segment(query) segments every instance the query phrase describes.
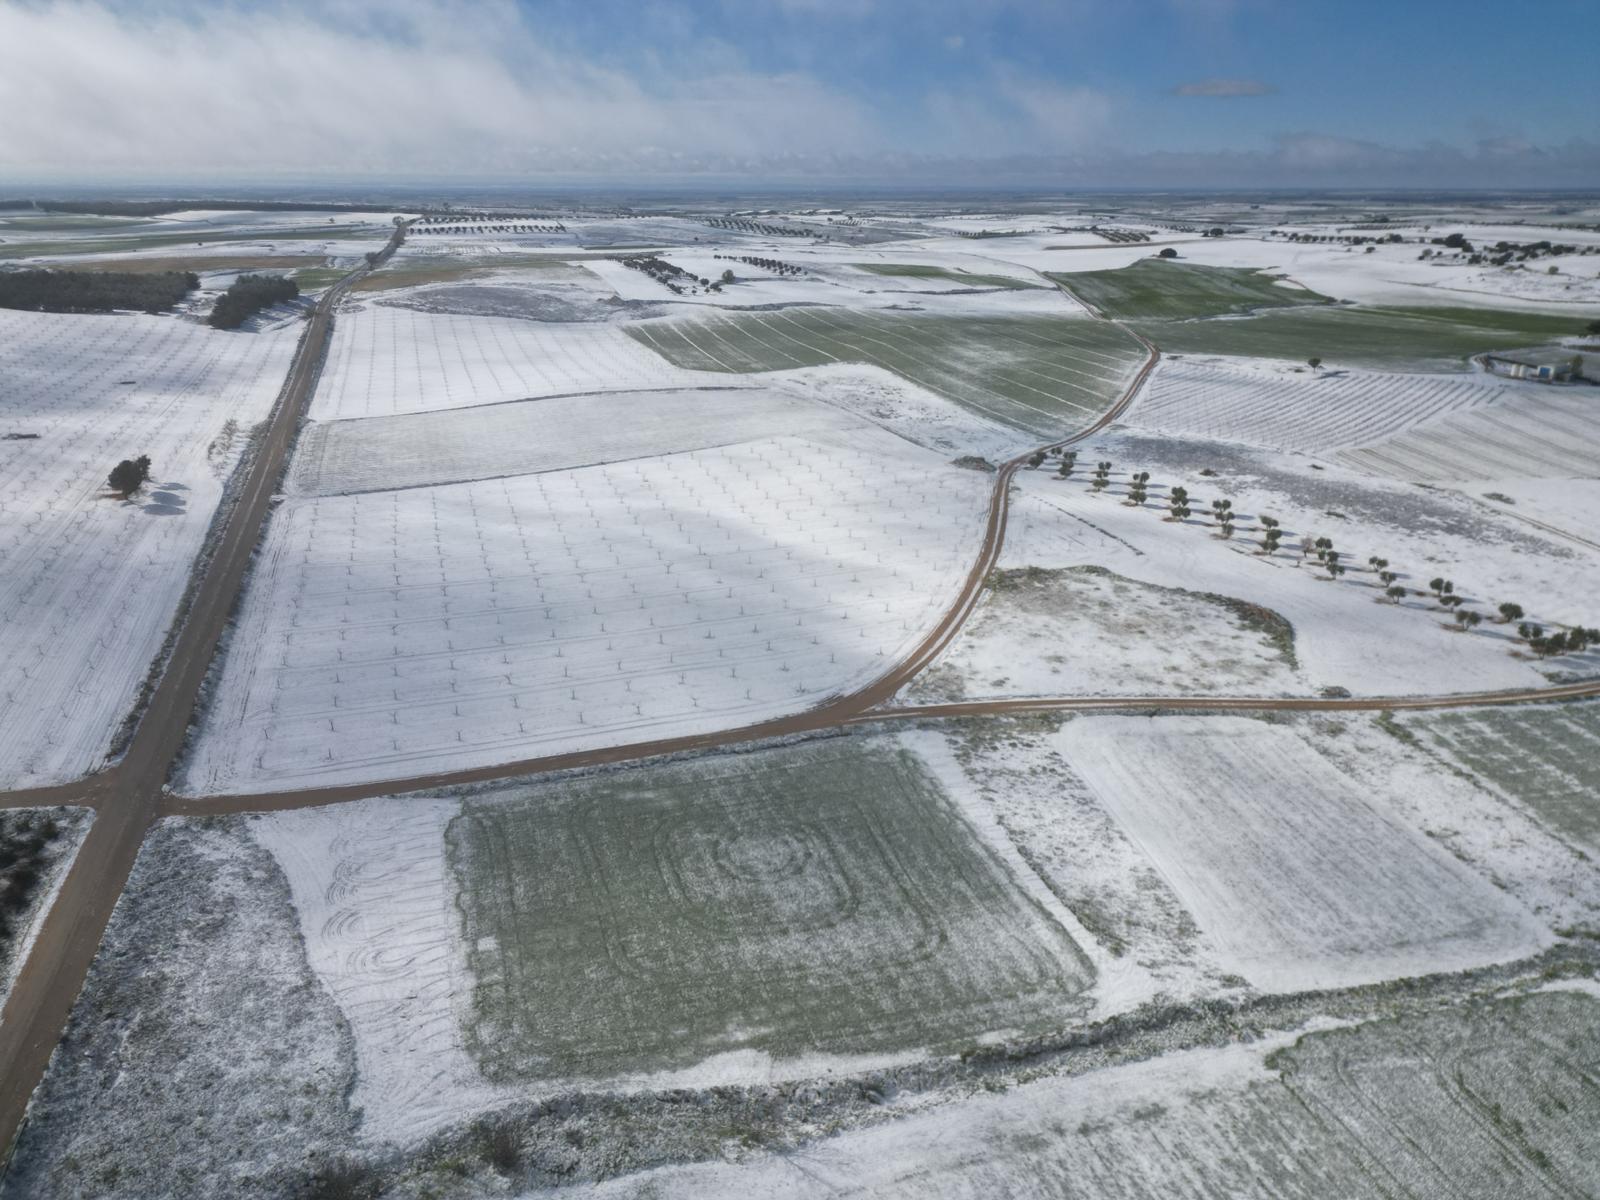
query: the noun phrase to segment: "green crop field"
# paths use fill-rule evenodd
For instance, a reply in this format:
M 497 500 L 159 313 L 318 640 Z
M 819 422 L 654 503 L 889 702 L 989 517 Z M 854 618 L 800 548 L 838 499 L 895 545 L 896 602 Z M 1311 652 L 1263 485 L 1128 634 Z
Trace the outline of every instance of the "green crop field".
M 990 1030 L 1040 1031 L 1077 1012 L 1093 971 L 1066 931 L 1024 891 L 914 758 L 903 752 L 851 743 L 801 747 L 552 785 L 511 803 L 469 801 L 446 833 L 450 859 L 459 879 L 469 961 L 477 981 L 467 1039 L 489 1077 L 499 1080 L 604 1075 L 687 1066 L 720 1052 L 754 1048 L 778 1056 L 879 1053 L 961 1045 Z
M 1094 272 L 1055 274 L 1048 276 L 1110 318 L 1122 320 L 1147 319 L 1180 320 L 1233 315 L 1264 308 L 1331 304 L 1327 297 L 1291 283 L 1279 283 L 1284 277 L 1251 269 L 1204 266 L 1150 258 L 1120 269 Z
M 932 279 L 950 282 L 968 288 L 993 288 L 1013 290 L 1031 289 L 1043 286 L 1010 276 L 977 274 L 925 264 L 902 264 L 862 263 L 857 265 L 860 270 L 883 276 Z
M 1302 361 L 1317 355 L 1328 367 L 1355 366 L 1397 369 L 1462 369 L 1472 355 L 1487 351 L 1537 345 L 1581 330 L 1579 319 L 1542 314 L 1447 308 L 1387 308 L 1338 305 L 1285 308 L 1242 318 L 1183 321 L 1134 320 L 1133 325 L 1168 353 L 1205 353 L 1264 356 Z
M 629 324 L 627 332 L 674 363 L 690 369 L 747 373 L 844 362 L 878 365 L 976 412 L 1044 439 L 1062 436 L 1092 421 L 1119 396 L 1146 355 L 1136 340 L 1113 324 L 1076 317 L 949 317 L 813 306 L 762 312 L 719 313 Z
M 1562 705 L 1445 713 L 1404 719 L 1405 727 L 1422 737 L 1425 744 L 1532 810 L 1557 831 L 1600 854 L 1600 703 L 1576 703 Z

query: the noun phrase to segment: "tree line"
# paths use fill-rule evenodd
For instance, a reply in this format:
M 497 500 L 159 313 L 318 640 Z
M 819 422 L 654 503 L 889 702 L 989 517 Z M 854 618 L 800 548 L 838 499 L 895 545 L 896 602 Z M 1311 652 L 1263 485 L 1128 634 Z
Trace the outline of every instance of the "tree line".
M 272 305 L 296 298 L 299 294 L 298 284 L 286 276 L 250 274 L 238 276 L 234 282 L 218 300 L 208 318 L 208 324 L 217 329 L 237 329 L 254 314 Z
M 33 269 L 0 272 L 0 307 L 34 311 L 76 313 L 136 309 L 149 312 L 168 310 L 201 284 L 198 276 L 190 272 L 143 273 Z

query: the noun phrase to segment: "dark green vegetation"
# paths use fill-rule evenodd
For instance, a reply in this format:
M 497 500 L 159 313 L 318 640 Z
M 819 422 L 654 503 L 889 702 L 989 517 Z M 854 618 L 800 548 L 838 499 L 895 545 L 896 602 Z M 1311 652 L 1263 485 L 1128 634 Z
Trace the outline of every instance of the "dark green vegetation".
M 1537 345 L 1578 330 L 1574 318 L 1532 313 L 1469 309 L 1356 307 L 1340 305 L 1281 309 L 1244 318 L 1184 321 L 1134 320 L 1133 325 L 1168 353 L 1208 353 L 1272 357 L 1303 361 L 1310 355 L 1320 356 L 1328 367 L 1354 366 L 1447 369 L 1463 367 L 1471 356 L 1485 351 Z
M 976 412 L 1046 439 L 1086 424 L 1106 409 L 1120 394 L 1146 355 L 1135 339 L 1111 323 L 1072 317 L 950 317 L 808 306 L 761 312 L 728 312 L 629 324 L 626 331 L 677 365 L 692 369 L 746 373 L 843 362 L 878 365 Z
M 0 307 L 36 311 L 75 313 L 136 309 L 153 312 L 169 309 L 200 285 L 199 277 L 189 272 L 144 273 L 136 272 L 41 270 L 0 271 Z
M 107 477 L 107 484 L 111 489 L 120 493 L 126 498 L 141 488 L 150 478 L 151 461 L 147 455 L 141 455 L 133 460 L 125 459 L 118 462 Z
M 1149 258 L 1117 270 L 1049 275 L 1052 279 L 1108 317 L 1120 320 L 1152 319 L 1183 320 L 1240 314 L 1263 308 L 1332 304 L 1331 299 L 1287 281 L 1283 275 L 1274 275 L 1251 269 L 1204 266 Z
M 857 265 L 859 269 L 876 275 L 932 279 L 948 281 L 964 288 L 1020 290 L 1037 288 L 1042 286 L 1009 276 L 977 274 L 937 266 L 918 264 L 900 264 L 862 263 Z
M 17 933 L 16 923 L 35 900 L 46 871 L 58 849 L 56 842 L 62 831 L 56 819 L 47 812 L 35 810 L 0 811 L 0 962 L 5 960 L 12 940 Z
M 467 948 L 476 986 L 467 1039 L 487 1075 L 497 1081 L 684 1068 L 718 1052 L 753 1049 L 779 1056 L 876 1053 L 961 1046 L 992 1030 L 1041 1031 L 1060 1026 L 1075 1010 L 1092 971 L 1066 931 L 1024 891 L 914 758 L 903 752 L 848 740 L 546 786 L 515 802 L 469 802 L 447 832 L 450 860 L 460 879 Z
M 1600 854 L 1600 703 L 1577 703 L 1437 714 L 1405 718 L 1404 727 L 1420 737 L 1425 744 L 1506 795 L 1529 808 L 1558 833 L 1586 846 L 1593 853 Z
M 272 305 L 293 299 L 299 295 L 299 287 L 292 279 L 273 275 L 240 275 L 218 300 L 208 319 L 209 324 L 218 329 L 236 329 L 257 312 Z

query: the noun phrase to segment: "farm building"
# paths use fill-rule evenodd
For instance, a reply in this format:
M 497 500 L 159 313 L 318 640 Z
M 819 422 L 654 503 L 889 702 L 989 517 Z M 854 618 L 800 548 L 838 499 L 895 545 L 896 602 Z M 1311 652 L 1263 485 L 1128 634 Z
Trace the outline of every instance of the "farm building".
M 1535 360 L 1492 355 L 1485 355 L 1483 361 L 1489 372 L 1517 379 L 1525 379 L 1548 383 L 1570 382 L 1582 377 L 1582 358 L 1575 356 L 1569 359 L 1555 360 Z

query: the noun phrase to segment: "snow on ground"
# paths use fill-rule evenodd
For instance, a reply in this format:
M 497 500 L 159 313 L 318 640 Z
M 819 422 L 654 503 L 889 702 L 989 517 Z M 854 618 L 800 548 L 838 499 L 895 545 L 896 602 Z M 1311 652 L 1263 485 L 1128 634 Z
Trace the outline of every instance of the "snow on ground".
M 1351 371 L 1313 372 L 1304 365 L 1266 359 L 1189 357 L 1164 358 L 1122 421 L 1131 427 L 1162 433 L 1241 441 L 1276 449 L 1314 454 L 1374 442 L 1446 414 L 1496 403 L 1511 390 L 1483 376 L 1436 375 Z
M 1400 824 L 1379 796 L 1359 790 L 1290 730 L 1247 718 L 1174 716 L 1157 718 L 1093 717 L 1069 721 L 1059 736 L 1069 763 L 1176 890 L 1230 968 L 1264 991 L 1290 991 L 1349 986 L 1390 978 L 1454 970 L 1528 956 L 1552 940 L 1523 910 L 1444 851 Z
M 549 323 L 506 318 L 444 315 L 379 304 L 341 309 L 309 416 L 320 421 L 472 406 L 509 400 L 597 391 L 726 385 L 726 376 L 675 368 L 614 325 L 595 323 Z
M 883 368 L 865 364 L 833 363 L 822 366 L 762 374 L 762 382 L 778 386 L 867 420 L 918 445 L 952 457 L 977 455 L 998 464 L 1035 445 L 1033 436 L 979 414 Z
M 1509 519 L 1551 532 L 1590 549 L 1600 548 L 1600 478 L 1518 479 L 1475 480 L 1458 485 L 1463 493 L 1481 498 L 1498 513 Z
M 909 652 L 953 601 L 976 555 L 990 483 L 984 474 L 943 467 L 938 458 L 877 429 L 772 439 L 638 462 L 468 484 L 288 501 L 275 512 L 188 775 L 190 792 L 243 791 L 393 778 L 738 726 L 802 709 L 871 681 Z
M 358 1075 L 352 1098 L 365 1139 L 410 1143 L 492 1107 L 575 1088 L 615 1091 L 733 1086 L 878 1070 L 916 1060 L 918 1051 L 881 1049 L 841 1055 L 814 1047 L 865 1036 L 853 1021 L 925 1037 L 948 1035 L 939 1022 L 1010 1016 L 1016 997 L 928 991 L 922 1015 L 884 975 L 897 969 L 944 983 L 946 971 L 996 987 L 988 972 L 1016 967 L 1009 955 L 1067 947 L 1066 976 L 1087 982 L 1091 975 L 1074 946 L 1085 946 L 1094 960 L 1099 1008 L 1122 1012 L 1150 995 L 1137 968 L 1108 957 L 1028 867 L 963 780 L 949 796 L 961 818 L 946 824 L 939 863 L 980 873 L 999 864 L 1002 896 L 946 880 L 963 897 L 945 925 L 909 887 L 881 887 L 875 899 L 855 894 L 886 871 L 923 860 L 906 830 L 888 852 L 881 833 L 909 814 L 947 818 L 939 792 L 885 793 L 882 770 L 851 775 L 866 791 L 859 797 L 837 790 L 842 771 L 895 761 L 898 747 L 932 759 L 949 779 L 949 751 L 934 732 L 861 741 L 818 743 L 760 755 L 722 756 L 480 795 L 464 807 L 460 799 L 375 800 L 253 816 L 250 832 L 274 856 L 288 880 L 311 967 L 337 1002 L 354 1036 Z M 853 938 L 837 951 L 844 983 L 818 996 L 855 995 L 860 1005 L 839 1018 L 848 1032 L 778 1008 L 792 1027 L 777 1032 L 811 1047 L 788 1055 L 760 1049 L 762 1029 L 697 1039 L 683 1031 L 660 1030 L 631 1010 L 638 993 L 608 996 L 592 1027 L 622 1041 L 628 1062 L 647 1063 L 659 1037 L 693 1052 L 708 1044 L 719 1048 L 671 1069 L 630 1068 L 598 1079 L 575 1079 L 545 1068 L 558 1047 L 490 1042 L 473 1051 L 466 1030 L 484 1030 L 484 1007 L 528 1004 L 559 989 L 534 977 L 551 963 L 517 964 L 525 948 L 506 946 L 516 983 L 475 978 L 472 963 L 502 955 L 502 947 L 477 943 L 462 913 L 510 918 L 494 926 L 507 941 L 520 937 L 552 954 L 573 953 L 601 977 L 617 969 L 617 948 L 636 935 L 618 927 L 619 942 L 577 950 L 548 941 L 550 933 L 504 903 L 511 887 L 523 904 L 560 907 L 568 892 L 514 854 L 517 836 L 580 841 L 590 856 L 572 864 L 592 902 L 609 901 L 607 928 L 643 898 L 676 905 L 693 925 L 678 953 L 723 958 L 728 971 L 818 971 L 816 938 Z M 814 829 L 808 791 L 818 776 L 845 813 L 866 803 L 874 818 L 859 830 L 842 823 Z M 508 1024 L 512 1029 L 583 1030 L 573 1014 L 532 1012 Z M 715 924 L 705 913 L 712 895 L 744 912 L 748 923 Z M 583 814 L 595 806 L 637 809 L 644 833 L 628 829 L 630 818 Z M 472 858 L 474 831 L 497 852 L 487 865 Z M 621 896 L 642 867 L 641 897 Z M 479 869 L 492 896 L 469 894 Z M 1013 942 L 990 947 L 995 927 L 998 921 Z M 960 964 L 975 956 L 984 969 L 962 976 Z M 670 967 L 676 955 L 664 950 L 649 966 Z M 1072 993 L 1051 990 L 1049 998 L 1071 1008 Z M 530 1074 L 518 1066 L 530 1052 L 541 1066 Z M 794 891 L 802 879 L 820 884 L 815 894 Z M 925 942 L 935 936 L 942 953 L 929 956 Z M 447 842 L 463 857 L 453 868 Z M 628 974 L 648 967 L 636 958 Z
M 351 1105 L 362 1113 L 362 1134 L 376 1140 L 410 1141 L 514 1094 L 484 1080 L 463 1041 L 464 1012 L 473 1002 L 454 881 L 444 855 L 444 828 L 461 811 L 459 800 L 369 801 L 259 816 L 249 826 L 253 838 L 275 857 L 288 882 L 310 966 L 331 994 L 354 1034 L 357 1074 Z
M 298 330 L 257 334 L 224 332 L 176 319 L 142 315 L 89 316 L 28 313 L 0 310 L 0 365 L 8 390 L 0 431 L 0 727 L 0 787 L 16 787 L 66 781 L 98 766 L 164 638 L 223 489 L 254 425 L 266 416 L 285 378 Z M 152 458 L 152 483 L 128 504 L 106 494 L 105 476 L 117 461 L 143 454 Z
M 729 445 L 765 437 L 790 436 L 860 427 L 843 413 L 767 388 L 726 388 L 719 390 L 608 393 L 495 404 L 478 407 L 309 424 L 296 451 L 292 490 L 310 495 L 391 489 L 553 471 Z
M 1600 388 L 1528 384 L 1508 389 L 1494 405 L 1453 412 L 1418 427 L 1372 443 L 1337 453 L 1337 460 L 1361 470 L 1398 479 L 1427 482 L 1521 477 L 1536 479 L 1593 476 L 1600 470 Z
M 813 1140 L 792 1150 L 662 1167 L 579 1189 L 578 1195 L 609 1200 L 871 1197 L 881 1200 L 974 1200 L 985 1197 L 1067 1200 L 1214 1200 L 1374 1200 L 1394 1196 L 1529 1196 L 1557 1189 L 1582 1194 L 1599 1176 L 1586 1136 L 1595 1119 L 1593 1088 L 1586 1086 L 1600 1005 L 1576 983 L 1563 983 L 1556 991 L 1359 1023 L 1319 1022 L 1301 1036 L 1273 1031 L 1257 1042 L 1187 1050 L 1070 1077 L 1045 1077 L 996 1094 L 920 1111 L 908 1104 L 873 1127 Z
M 1055 572 L 998 572 L 978 608 L 952 643 L 902 694 L 907 702 L 1019 696 L 1206 694 L 1292 694 L 1306 690 L 1294 670 L 1291 632 L 1285 624 L 1273 629 L 1270 617 L 1215 598 L 1136 582 L 1091 567 Z
M 1467 634 L 1447 627 L 1449 616 L 1417 596 L 1398 606 L 1384 602 L 1365 562 L 1372 553 L 1386 556 L 1412 589 L 1423 589 L 1436 573 L 1452 578 L 1480 610 L 1515 595 L 1542 620 L 1573 619 L 1588 601 L 1577 581 L 1593 576 L 1594 566 L 1589 558 L 1556 559 L 1548 542 L 1495 544 L 1504 531 L 1467 525 L 1461 535 L 1399 526 L 1407 511 L 1382 491 L 1373 499 L 1393 506 L 1394 527 L 1349 510 L 1341 521 L 1300 506 L 1276 488 L 1278 480 L 1231 473 L 1224 479 L 1159 474 L 1161 483 L 1186 482 L 1197 514 L 1181 525 L 1165 520 L 1165 487 L 1143 508 L 1128 507 L 1119 490 L 1095 497 L 1085 484 L 1081 466 L 1077 478 L 1062 482 L 1043 470 L 1019 473 L 1022 494 L 1014 505 L 1000 565 L 1013 568 L 1099 566 L 1132 580 L 1224 596 L 1270 609 L 1294 628 L 1296 656 L 1308 688 L 1342 687 L 1357 695 L 1438 694 L 1544 684 L 1547 680 L 1533 660 L 1514 656 L 1512 632 L 1490 622 Z M 1260 534 L 1245 516 L 1235 537 L 1225 541 L 1201 517 L 1217 494 L 1232 495 L 1237 513 L 1278 513 L 1289 536 L 1275 556 L 1260 555 Z M 1336 582 L 1298 552 L 1302 536 L 1331 534 L 1352 571 Z M 1109 438 L 1099 451 L 1089 448 L 1086 461 L 1101 451 L 1123 463 L 1150 463 L 1112 450 Z M 1102 652 L 1093 640 L 1062 652 L 1091 659 Z M 1550 585 L 1559 580 L 1573 581 L 1565 591 Z

